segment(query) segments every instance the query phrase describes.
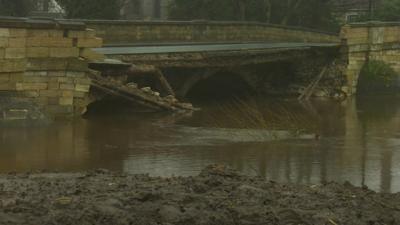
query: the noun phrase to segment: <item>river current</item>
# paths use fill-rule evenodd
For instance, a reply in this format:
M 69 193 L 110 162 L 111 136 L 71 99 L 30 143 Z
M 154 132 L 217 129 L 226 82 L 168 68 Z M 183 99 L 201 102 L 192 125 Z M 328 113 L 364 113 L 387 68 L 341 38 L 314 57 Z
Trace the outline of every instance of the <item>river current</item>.
M 154 176 L 186 176 L 195 175 L 208 164 L 226 164 L 249 175 L 260 175 L 278 182 L 297 183 L 310 185 L 330 181 L 343 182 L 348 181 L 357 186 L 365 185 L 374 190 L 382 192 L 400 192 L 400 98 L 392 97 L 366 97 L 349 99 L 344 102 L 321 100 L 314 100 L 309 103 L 300 103 L 293 99 L 268 100 L 264 98 L 254 99 L 239 99 L 223 102 L 201 104 L 202 110 L 190 114 L 176 115 L 153 113 L 137 113 L 115 110 L 69 121 L 58 121 L 49 125 L 21 126 L 4 125 L 0 127 L 0 173 L 40 170 L 68 172 L 77 172 L 100 168 L 131 173 L 147 173 Z

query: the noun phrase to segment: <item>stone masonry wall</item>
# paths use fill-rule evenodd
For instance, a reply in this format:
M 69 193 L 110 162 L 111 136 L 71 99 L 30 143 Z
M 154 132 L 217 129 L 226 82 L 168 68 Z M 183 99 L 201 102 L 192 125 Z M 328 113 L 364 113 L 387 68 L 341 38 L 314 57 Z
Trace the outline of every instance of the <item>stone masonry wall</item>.
M 338 35 L 329 33 L 319 32 L 314 30 L 304 29 L 296 27 L 286 27 L 261 23 L 225 22 L 194 21 L 119 21 L 82 20 L 88 27 L 96 30 L 99 37 L 103 38 L 105 44 L 123 44 L 179 42 L 305 42 L 328 43 L 335 43 L 340 42 Z
M 82 111 L 86 105 L 87 98 L 90 86 L 90 80 L 87 73 L 88 69 L 88 61 L 102 57 L 92 52 L 91 48 L 102 46 L 102 39 L 96 38 L 94 30 L 86 29 L 85 25 L 80 23 L 70 23 L 42 20 L 14 19 L 0 19 L 0 94 L 28 100 L 35 103 L 46 112 L 55 115 L 70 115 L 76 112 Z
M 342 28 L 341 35 L 344 45 L 344 55 L 347 59 L 348 64 L 346 69 L 344 72 L 347 78 L 348 86 L 344 87 L 344 91 L 351 95 L 356 93 L 360 72 L 367 60 L 377 60 L 382 61 L 390 65 L 394 70 L 400 74 L 400 23 L 393 23 L 372 22 L 368 23 L 359 23 L 346 25 Z

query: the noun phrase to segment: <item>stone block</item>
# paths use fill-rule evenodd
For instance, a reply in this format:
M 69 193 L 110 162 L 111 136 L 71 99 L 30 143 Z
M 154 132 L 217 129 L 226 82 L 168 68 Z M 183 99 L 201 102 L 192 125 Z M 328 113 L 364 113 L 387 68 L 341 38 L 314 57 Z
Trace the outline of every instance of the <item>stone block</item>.
M 66 74 L 67 77 L 74 78 L 85 78 L 86 76 L 86 72 L 81 72 L 71 71 L 67 71 Z
M 26 61 L 25 59 L 0 59 L 0 72 L 12 72 L 25 71 Z
M 61 93 L 60 91 L 56 90 L 40 90 L 39 94 L 41 95 L 39 96 L 46 97 L 59 97 Z
M 60 88 L 60 84 L 59 82 L 49 81 L 48 84 L 48 89 L 51 90 L 59 90 Z
M 89 48 L 81 48 L 80 53 L 80 57 L 84 58 L 90 61 L 101 60 L 105 59 L 105 57 L 104 55 L 97 52 Z
M 26 77 L 23 77 L 23 81 L 27 83 L 44 83 L 49 82 L 49 78 L 45 77 L 41 76 L 43 77 L 28 76 L 24 76 Z
M 75 91 L 82 92 L 89 92 L 90 88 L 90 85 L 84 84 L 76 84 L 75 87 Z
M 75 88 L 74 84 L 66 83 L 60 83 L 60 90 L 75 90 Z
M 4 59 L 5 57 L 5 48 L 1 48 L 0 46 L 0 59 Z
M 47 106 L 49 104 L 48 97 L 42 97 L 40 96 L 33 99 L 33 101 L 35 101 L 38 105 L 43 106 Z
M 40 29 L 28 29 L 27 32 L 27 37 L 43 37 L 45 38 L 50 37 L 63 38 L 64 31 L 62 30 L 58 30 Z
M 10 37 L 10 29 L 8 28 L 0 28 L 0 37 Z
M 66 115 L 73 113 L 73 106 L 54 105 L 50 105 L 52 106 L 46 106 L 45 109 L 48 113 L 55 115 L 65 114 Z
M 26 49 L 26 57 L 31 58 L 46 58 L 50 57 L 50 53 L 49 48 L 45 47 L 29 47 L 27 48 Z
M 59 105 L 59 102 L 60 98 L 58 97 L 48 97 L 48 103 L 46 104 L 51 105 Z
M 73 47 L 73 40 L 69 38 L 64 38 L 46 37 L 28 37 L 26 41 L 26 46 L 29 47 Z
M 24 48 L 26 44 L 26 38 L 21 37 L 19 38 L 9 38 L 8 43 L 8 47 L 13 48 Z
M 39 92 L 37 91 L 25 91 L 21 93 L 26 97 L 33 98 L 35 98 L 39 97 Z
M 68 33 L 68 38 L 78 38 L 83 39 L 88 38 L 86 34 L 86 31 L 82 30 L 69 30 Z
M 16 88 L 18 91 L 33 90 L 43 90 L 47 89 L 48 86 L 47 83 L 18 83 L 16 84 Z
M 0 83 L 5 83 L 10 81 L 10 73 L 0 73 Z
M 59 104 L 63 106 L 68 105 L 73 105 L 73 98 L 72 96 L 70 97 L 63 97 L 59 98 Z
M 6 48 L 5 53 L 5 59 L 21 59 L 26 57 L 26 49 L 24 48 Z
M 49 77 L 64 77 L 66 76 L 66 72 L 64 71 L 49 71 L 48 74 Z
M 9 37 L 26 37 L 27 35 L 27 29 L 17 28 L 9 28 Z
M 89 78 L 76 78 L 74 81 L 75 84 L 90 85 L 91 83 L 91 79 Z
M 46 71 L 25 71 L 24 76 L 47 76 L 48 74 L 48 72 Z
M 96 30 L 87 28 L 86 31 L 86 38 L 95 38 L 97 33 Z
M 74 91 L 63 90 L 65 91 L 61 91 L 61 96 L 64 97 L 69 97 L 73 98 L 74 96 Z
M 88 62 L 86 60 L 78 58 L 68 58 L 70 59 L 66 60 L 67 66 L 66 70 L 71 71 L 75 71 L 77 72 L 82 71 L 86 72 L 88 69 Z
M 68 60 L 66 60 L 62 58 L 29 58 L 28 61 L 27 66 L 27 70 L 30 71 L 62 71 L 66 69 L 67 67 Z
M 3 119 L 6 120 L 26 120 L 28 117 L 29 111 L 26 109 L 8 109 L 3 111 Z
M 57 80 L 58 82 L 63 83 L 70 84 L 74 84 L 74 82 L 73 78 L 65 77 L 58 77 Z
M 75 98 L 83 98 L 87 96 L 88 92 L 74 91 L 73 96 Z
M 16 83 L 12 82 L 7 82 L 5 83 L 0 83 L 0 91 L 15 91 L 16 89 Z
M 50 57 L 59 58 L 66 58 L 79 57 L 79 50 L 78 48 L 70 47 L 68 48 L 50 48 Z
M 100 38 L 79 38 L 77 42 L 77 47 L 82 48 L 93 48 L 102 47 L 103 45 L 103 40 Z
M 7 47 L 8 47 L 9 38 L 5 37 L 0 37 L 0 48 Z
M 10 74 L 10 81 L 15 82 L 22 82 L 24 77 L 24 73 L 22 72 L 13 72 L 8 74 Z

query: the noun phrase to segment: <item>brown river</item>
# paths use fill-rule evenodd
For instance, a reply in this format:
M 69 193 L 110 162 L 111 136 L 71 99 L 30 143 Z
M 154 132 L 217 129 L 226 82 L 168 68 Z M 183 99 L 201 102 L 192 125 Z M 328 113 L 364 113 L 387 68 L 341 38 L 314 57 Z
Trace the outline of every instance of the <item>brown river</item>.
M 151 114 L 139 114 L 117 109 L 69 121 L 59 121 L 49 125 L 21 126 L 4 125 L 0 127 L 0 173 L 40 170 L 68 172 L 76 172 L 100 168 L 131 173 L 146 173 L 156 176 L 186 176 L 196 174 L 208 164 L 226 164 L 247 174 L 260 175 L 278 182 L 309 184 L 332 181 L 341 182 L 348 181 L 357 186 L 365 185 L 374 190 L 384 192 L 400 192 L 400 98 L 390 97 L 376 97 L 374 98 L 350 99 L 344 102 L 321 100 L 315 100 L 309 103 L 300 103 L 292 99 L 269 100 L 261 98 L 257 100 L 248 100 L 238 99 L 225 102 L 201 104 L 201 111 L 185 115 Z

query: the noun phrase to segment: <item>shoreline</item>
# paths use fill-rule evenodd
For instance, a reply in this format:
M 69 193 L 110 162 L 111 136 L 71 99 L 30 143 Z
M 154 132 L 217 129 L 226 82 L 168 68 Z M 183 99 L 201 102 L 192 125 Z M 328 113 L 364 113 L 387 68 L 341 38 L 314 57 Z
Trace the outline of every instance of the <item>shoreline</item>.
M 343 184 L 331 183 L 308 186 L 302 185 L 280 184 L 258 177 L 242 175 L 236 171 L 221 165 L 215 165 L 206 167 L 198 176 L 188 177 L 172 177 L 166 178 L 114 173 L 104 170 L 81 173 L 46 173 L 0 174 L 0 225 L 23 225 L 51 224 L 62 225 L 85 224 L 95 225 L 156 224 L 168 225 L 193 224 L 205 225 L 214 224 L 218 225 L 231 224 L 322 224 L 400 224 L 400 193 L 395 194 L 377 193 L 368 189 L 355 187 L 347 183 Z

